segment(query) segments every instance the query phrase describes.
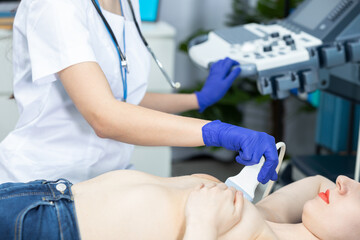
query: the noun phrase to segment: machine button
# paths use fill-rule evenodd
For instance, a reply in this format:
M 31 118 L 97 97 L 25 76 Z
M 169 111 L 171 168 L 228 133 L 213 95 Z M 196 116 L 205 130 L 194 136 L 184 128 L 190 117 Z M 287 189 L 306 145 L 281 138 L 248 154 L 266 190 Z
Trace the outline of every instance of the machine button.
M 291 35 L 284 35 L 283 38 L 284 41 L 288 40 L 286 39 L 291 39 L 292 38 Z
M 280 34 L 278 32 L 274 32 L 269 35 L 273 38 L 276 38 L 280 36 Z
M 269 46 L 264 46 L 263 50 L 264 52 L 268 52 L 272 51 L 272 46 L 271 45 Z
M 287 39 L 286 41 L 286 45 L 291 46 L 289 45 L 294 45 L 295 43 L 295 41 L 294 40 L 290 38 L 291 39 Z

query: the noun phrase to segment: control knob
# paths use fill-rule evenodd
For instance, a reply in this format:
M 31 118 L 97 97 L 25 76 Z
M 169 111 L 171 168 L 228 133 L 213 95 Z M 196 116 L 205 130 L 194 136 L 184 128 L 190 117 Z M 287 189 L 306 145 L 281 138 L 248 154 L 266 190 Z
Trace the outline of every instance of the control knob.
M 276 38 L 280 36 L 279 32 L 274 32 L 269 35 L 273 38 Z
M 272 46 L 270 45 L 268 46 L 264 46 L 263 49 L 264 52 L 268 52 L 272 51 Z

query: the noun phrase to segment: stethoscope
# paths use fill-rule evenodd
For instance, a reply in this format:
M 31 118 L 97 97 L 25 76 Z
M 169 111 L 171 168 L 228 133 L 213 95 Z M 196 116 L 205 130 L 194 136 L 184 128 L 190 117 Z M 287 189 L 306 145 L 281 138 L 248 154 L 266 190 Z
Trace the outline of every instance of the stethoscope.
M 119 56 L 121 76 L 123 84 L 123 98 L 125 102 L 127 98 L 127 74 L 129 73 L 127 59 L 126 60 L 125 31 L 125 23 L 123 29 L 124 49 L 124 53 L 122 52 L 115 36 L 111 28 L 103 14 L 100 7 L 98 0 L 91 0 L 102 20 L 110 36 Z M 134 22 L 140 37 L 148 51 L 155 61 L 158 67 L 161 71 L 165 78 L 168 82 L 173 88 L 180 88 L 180 82 L 174 82 L 169 76 L 165 70 L 163 66 L 150 47 L 143 35 L 141 31 L 134 12 L 133 6 L 131 0 L 127 0 L 131 11 Z M 122 5 L 121 0 L 119 0 L 121 8 L 122 13 L 124 14 Z

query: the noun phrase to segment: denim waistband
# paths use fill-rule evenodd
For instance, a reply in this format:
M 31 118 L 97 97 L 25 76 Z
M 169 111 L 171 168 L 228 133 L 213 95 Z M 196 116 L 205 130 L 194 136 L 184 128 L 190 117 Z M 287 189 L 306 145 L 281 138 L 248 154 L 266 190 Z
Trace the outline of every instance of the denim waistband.
M 56 181 L 39 180 L 27 183 L 5 183 L 0 185 L 0 215 L 2 216 L 0 220 L 0 235 L 6 239 L 47 239 L 51 240 L 60 239 L 72 239 L 76 240 L 80 239 L 73 197 L 71 190 L 72 184 L 65 179 L 60 179 Z

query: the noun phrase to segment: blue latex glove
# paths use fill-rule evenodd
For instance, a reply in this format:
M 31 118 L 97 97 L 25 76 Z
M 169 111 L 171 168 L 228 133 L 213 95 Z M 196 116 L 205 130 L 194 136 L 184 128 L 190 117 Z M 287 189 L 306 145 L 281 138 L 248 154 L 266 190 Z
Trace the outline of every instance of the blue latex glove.
M 258 181 L 264 184 L 271 180 L 275 181 L 277 178 L 276 168 L 278 164 L 278 154 L 274 137 L 262 132 L 259 132 L 229 124 L 223 123 L 218 120 L 206 124 L 202 129 L 202 134 L 204 142 L 206 146 L 212 146 L 223 147 L 227 149 L 239 152 L 239 156 L 235 157 L 237 162 L 244 165 L 253 165 L 258 163 L 263 155 L 265 156 L 265 162 L 258 175 Z
M 240 66 L 231 71 L 232 67 L 239 65 L 239 63 L 229 58 L 226 58 L 215 63 L 211 66 L 209 75 L 203 87 L 200 92 L 195 92 L 197 97 L 200 109 L 199 111 L 202 112 L 208 107 L 214 104 L 220 100 L 226 93 L 231 86 L 233 82 L 241 72 Z

